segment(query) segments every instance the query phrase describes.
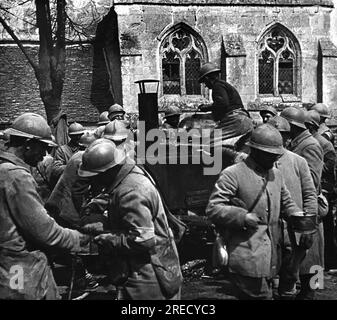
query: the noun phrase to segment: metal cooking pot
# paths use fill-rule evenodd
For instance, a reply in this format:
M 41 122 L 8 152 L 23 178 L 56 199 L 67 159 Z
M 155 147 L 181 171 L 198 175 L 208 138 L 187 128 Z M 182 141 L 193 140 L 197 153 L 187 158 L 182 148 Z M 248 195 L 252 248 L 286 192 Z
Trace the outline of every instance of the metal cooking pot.
M 297 212 L 291 215 L 290 218 L 290 223 L 293 230 L 300 233 L 304 233 L 312 232 L 316 230 L 316 227 L 317 215 L 313 214 L 309 214 L 305 212 L 301 211 L 302 212 Z

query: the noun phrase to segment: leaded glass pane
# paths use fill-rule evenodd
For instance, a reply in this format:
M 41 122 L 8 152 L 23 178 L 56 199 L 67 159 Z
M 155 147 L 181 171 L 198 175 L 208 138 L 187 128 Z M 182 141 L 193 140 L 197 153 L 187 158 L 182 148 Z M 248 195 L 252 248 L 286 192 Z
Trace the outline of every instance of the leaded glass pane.
M 179 59 L 174 52 L 169 52 L 165 54 L 165 56 L 162 61 L 163 79 L 163 93 L 166 94 L 181 94 L 180 79 L 180 61 Z
M 262 94 L 273 94 L 274 92 L 273 84 L 274 68 L 274 61 L 270 51 L 266 50 L 264 50 L 261 54 L 259 61 L 259 93 Z
M 191 95 L 196 95 L 201 94 L 201 89 L 200 84 L 198 81 L 198 76 L 200 68 L 201 63 L 200 59 L 197 54 L 193 49 L 187 56 L 186 59 L 185 67 L 186 87 L 186 94 Z
M 284 50 L 280 56 L 279 61 L 279 74 L 278 85 L 279 93 L 282 94 L 293 94 L 293 86 L 294 88 L 293 79 L 294 79 L 293 68 L 294 64 L 293 63 L 293 57 L 292 53 L 288 50 Z
M 279 79 L 278 84 L 279 94 L 293 94 L 293 61 L 279 61 Z
M 288 37 L 285 31 L 279 28 L 275 28 L 269 32 L 259 44 L 259 94 L 272 94 L 276 95 L 283 94 L 296 94 L 296 82 L 295 82 L 297 75 L 295 72 L 296 64 L 296 48 L 292 39 Z
M 204 61 L 204 49 L 201 40 L 183 28 L 175 31 L 164 39 L 161 47 L 162 61 L 163 94 L 199 95 L 201 94 L 201 86 L 198 81 L 198 75 L 202 61 Z

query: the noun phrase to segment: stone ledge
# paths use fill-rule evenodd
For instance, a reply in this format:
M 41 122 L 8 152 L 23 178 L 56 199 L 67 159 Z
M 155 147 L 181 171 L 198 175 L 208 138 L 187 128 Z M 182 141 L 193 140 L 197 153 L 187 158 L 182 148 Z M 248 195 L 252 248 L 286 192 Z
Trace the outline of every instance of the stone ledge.
M 329 38 L 322 38 L 324 39 L 319 39 L 319 44 L 321 52 L 323 57 L 332 57 L 337 58 L 337 47 L 333 44 Z
M 247 110 L 250 111 L 260 111 L 266 107 L 266 106 L 270 106 L 274 107 L 277 111 L 281 111 L 285 108 L 290 106 L 301 107 L 303 106 L 303 103 L 299 101 L 288 102 L 284 102 L 278 99 L 275 99 L 275 101 L 267 101 L 259 100 L 257 99 L 256 101 L 252 101 L 247 103 Z
M 207 99 L 201 95 L 190 96 L 170 95 L 164 95 L 158 98 L 158 108 L 159 112 L 162 112 L 166 110 L 168 106 L 170 106 L 174 105 L 178 107 L 183 111 L 187 112 L 188 111 L 196 111 L 198 106 L 201 104 L 210 103 L 208 99 Z
M 293 7 L 300 6 L 317 6 L 333 7 L 333 2 L 330 0 L 299 0 L 295 1 L 291 0 L 114 0 L 114 5 L 130 5 L 135 4 L 158 5 L 203 5 L 236 6 L 247 6 L 251 5 L 256 6 L 289 6 Z

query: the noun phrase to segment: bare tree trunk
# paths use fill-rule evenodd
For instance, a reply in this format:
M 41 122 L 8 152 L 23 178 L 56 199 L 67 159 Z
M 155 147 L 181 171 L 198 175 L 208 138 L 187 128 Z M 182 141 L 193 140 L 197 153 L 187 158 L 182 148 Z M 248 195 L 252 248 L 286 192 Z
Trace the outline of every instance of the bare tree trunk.
M 40 96 L 44 104 L 48 123 L 50 123 L 52 119 L 58 115 L 61 110 L 61 101 L 65 72 L 65 22 L 66 18 L 65 7 L 65 0 L 57 0 L 57 21 L 56 42 L 55 46 L 53 45 L 51 21 L 49 0 L 36 0 L 36 12 L 37 24 L 39 28 L 40 45 L 39 54 L 39 66 L 38 79 L 40 92 Z

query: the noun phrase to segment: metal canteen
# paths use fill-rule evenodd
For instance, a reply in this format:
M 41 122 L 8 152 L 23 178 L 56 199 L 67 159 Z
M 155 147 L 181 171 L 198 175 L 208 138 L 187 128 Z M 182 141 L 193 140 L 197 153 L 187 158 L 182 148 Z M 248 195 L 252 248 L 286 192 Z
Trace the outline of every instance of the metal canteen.
M 222 236 L 218 235 L 217 236 L 213 245 L 213 267 L 218 268 L 220 268 L 227 265 L 228 263 L 228 254 L 227 250 L 226 245 Z

